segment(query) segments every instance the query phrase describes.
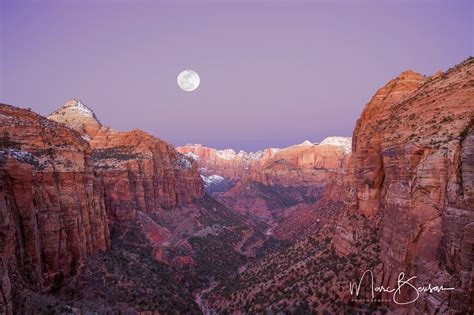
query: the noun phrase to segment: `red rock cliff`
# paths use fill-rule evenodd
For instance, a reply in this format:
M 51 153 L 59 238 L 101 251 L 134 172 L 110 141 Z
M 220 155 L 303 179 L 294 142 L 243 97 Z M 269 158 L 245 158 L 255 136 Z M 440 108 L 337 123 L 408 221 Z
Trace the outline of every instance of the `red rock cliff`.
M 153 249 L 155 258 L 169 262 L 164 252 L 181 240 L 179 228 L 192 227 L 198 230 L 200 214 L 196 203 L 205 196 L 203 183 L 194 160 L 178 152 L 166 142 L 137 129 L 127 132 L 121 132 L 101 125 L 92 110 L 78 101 L 73 100 L 68 102 L 48 118 L 58 121 L 81 133 L 89 142 L 92 149 L 94 172 L 101 185 L 100 187 L 113 229 L 119 239 L 135 228 L 143 232 Z M 188 225 L 179 225 L 183 219 L 188 219 Z
M 103 199 L 97 191 L 100 184 L 94 177 L 92 167 L 92 152 L 88 143 L 72 130 L 29 111 L 6 105 L 0 105 L 0 244 L 2 287 L 2 300 L 0 300 L 0 313 L 11 313 L 11 285 L 22 283 L 36 290 L 44 291 L 48 289 L 59 275 L 66 277 L 74 273 L 84 258 L 98 251 L 108 249 L 110 242 L 107 217 Z M 12 277 L 17 280 L 11 282 Z
M 474 309 L 474 196 L 473 192 L 474 146 L 473 122 L 474 118 L 474 59 L 471 58 L 441 75 L 427 78 L 412 72 L 405 72 L 379 90 L 365 108 L 354 130 L 352 162 L 347 172 L 346 184 L 352 193 L 347 201 L 353 206 L 340 221 L 335 241 L 336 248 L 341 255 L 359 251 L 355 242 L 359 227 L 353 225 L 350 214 L 357 213 L 370 217 L 380 228 L 380 234 L 376 238 L 380 240 L 381 252 L 382 274 L 377 275 L 384 285 L 393 285 L 400 272 L 417 276 L 416 285 L 442 285 L 457 289 L 425 295 L 408 307 L 423 312 L 439 312 Z
M 96 174 L 103 182 L 108 208 L 114 217 L 123 219 L 133 217 L 137 209 L 148 213 L 163 207 L 170 207 L 191 202 L 196 198 L 204 197 L 204 187 L 195 162 L 191 159 L 179 153 L 167 143 L 140 130 L 134 130 L 130 132 L 120 132 L 104 127 L 95 136 L 90 143 L 93 150 L 94 162 Z

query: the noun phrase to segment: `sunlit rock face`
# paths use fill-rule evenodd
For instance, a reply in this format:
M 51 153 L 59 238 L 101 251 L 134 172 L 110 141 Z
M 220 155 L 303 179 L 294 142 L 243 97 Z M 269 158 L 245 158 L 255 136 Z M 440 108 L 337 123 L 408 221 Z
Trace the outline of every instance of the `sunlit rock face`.
M 95 136 L 102 126 L 100 122 L 93 111 L 79 100 L 73 99 L 68 101 L 61 107 L 48 116 L 48 119 L 61 123 L 80 133 L 79 134 L 87 140 Z
M 227 184 L 224 189 L 217 191 L 212 191 L 212 195 L 220 201 L 237 211 L 249 216 L 266 220 L 273 220 L 278 212 L 301 203 L 313 203 L 321 197 L 330 179 L 342 171 L 344 162 L 350 154 L 350 144 L 346 141 L 351 138 L 333 137 L 323 144 L 319 145 L 307 141 L 284 149 L 268 148 L 261 151 L 248 153 L 244 151 L 236 152 L 230 149 L 224 150 L 218 150 L 200 145 L 189 145 L 177 148 L 178 151 L 194 159 L 199 164 L 202 174 L 207 177 L 215 175 L 223 177 Z
M 78 133 L 27 110 L 0 104 L 0 222 L 1 227 L 0 238 L 2 246 L 0 247 L 3 302 L 0 305 L 0 313 L 8 313 L 12 306 L 10 298 L 11 285 L 23 283 L 40 291 L 49 289 L 54 283 L 59 274 L 67 276 L 75 272 L 81 262 L 88 256 L 99 251 L 105 251 L 110 245 L 108 220 L 103 198 L 99 191 L 100 184 L 93 175 L 92 152 L 88 144 Z
M 269 185 L 278 183 L 287 186 L 295 184 L 313 183 L 318 180 L 314 179 L 320 176 L 319 171 L 324 170 L 334 171 L 339 169 L 344 156 L 351 151 L 350 137 L 329 137 L 319 144 L 315 144 L 308 141 L 282 149 L 276 148 L 268 148 L 261 151 L 248 153 L 244 151 L 236 152 L 231 149 L 219 150 L 199 145 L 187 145 L 176 149 L 194 159 L 199 163 L 202 173 L 208 176 L 217 175 L 236 180 L 254 181 Z
M 474 92 L 472 82 L 474 59 L 470 59 L 438 76 L 425 77 L 410 71 L 404 72 L 379 90 L 365 108 L 354 129 L 351 163 L 347 170 L 346 187 L 353 193 L 346 202 L 353 206 L 338 226 L 335 243 L 339 253 L 358 252 L 353 242 L 356 232 L 349 213 L 364 214 L 380 225 L 381 260 L 383 264 L 383 274 L 379 275 L 386 285 L 395 283 L 399 272 L 417 276 L 416 285 L 431 284 L 455 287 L 455 291 L 445 291 L 420 299 L 408 307 L 424 311 L 466 310 L 473 306 L 469 298 L 472 294 L 473 257 L 474 253 L 473 243 L 474 199 L 472 192 L 473 182 L 473 142 Z
M 108 208 L 113 217 L 128 219 L 135 217 L 135 210 L 141 210 L 148 212 L 164 207 L 170 207 L 189 202 L 204 195 L 203 184 L 193 160 L 182 155 L 175 151 L 169 144 L 138 129 L 128 132 L 121 132 L 102 125 L 93 111 L 79 100 L 74 99 L 69 101 L 49 116 L 48 119 L 59 122 L 78 132 L 83 138 L 89 142 L 93 152 L 93 162 L 96 175 L 101 178 Z
M 128 132 L 120 132 L 104 127 L 96 135 L 90 142 L 93 152 L 96 175 L 102 178 L 105 188 L 109 207 L 113 213 L 119 217 L 123 215 L 128 216 L 133 215 L 133 211 L 140 210 L 150 212 L 161 207 L 170 207 L 190 202 L 195 198 L 204 197 L 204 186 L 199 174 L 197 165 L 193 160 L 175 151 L 169 144 L 138 129 Z

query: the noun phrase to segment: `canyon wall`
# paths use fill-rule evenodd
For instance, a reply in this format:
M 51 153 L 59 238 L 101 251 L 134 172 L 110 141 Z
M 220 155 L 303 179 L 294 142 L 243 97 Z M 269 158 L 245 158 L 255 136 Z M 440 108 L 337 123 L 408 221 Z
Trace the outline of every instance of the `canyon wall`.
M 96 174 L 102 181 L 105 189 L 106 201 L 108 208 L 113 216 L 120 219 L 124 216 L 133 216 L 136 210 L 147 212 L 152 212 L 161 208 L 172 207 L 192 202 L 193 200 L 204 196 L 204 187 L 195 162 L 191 159 L 175 151 L 169 144 L 142 131 L 136 129 L 130 132 L 120 132 L 107 128 L 102 128 L 90 142 L 93 151 L 94 165 Z
M 0 244 L 2 287 L 2 300 L 0 304 L 0 313 L 12 313 L 11 291 L 14 284 L 17 290 L 27 287 L 40 291 L 49 290 L 52 286 L 61 282 L 62 278 L 74 274 L 87 256 L 110 247 L 110 240 L 107 213 L 100 191 L 101 184 L 94 176 L 93 171 L 92 152 L 88 143 L 72 130 L 29 111 L 2 104 L 0 108 Z
M 136 217 L 136 211 L 152 212 L 163 207 L 168 208 L 187 203 L 204 196 L 204 188 L 196 165 L 191 158 L 186 157 L 179 153 L 167 143 L 138 129 L 127 132 L 116 131 L 109 127 L 102 126 L 93 111 L 78 100 L 71 100 L 48 117 L 51 120 L 60 122 L 81 133 L 82 137 L 88 140 L 93 152 L 93 161 L 95 174 L 100 180 L 103 186 L 105 202 L 112 218 L 120 220 L 127 220 Z
M 120 238 L 132 227 L 136 228 L 145 233 L 146 238 L 154 249 L 153 255 L 160 260 L 165 260 L 163 250 L 169 246 L 169 239 L 176 236 L 176 229 L 184 219 L 193 219 L 190 225 L 196 230 L 199 225 L 199 209 L 194 202 L 203 198 L 205 193 L 203 183 L 199 173 L 197 165 L 192 158 L 187 157 L 177 151 L 166 142 L 137 129 L 127 132 L 121 132 L 102 125 L 98 120 L 93 111 L 78 100 L 71 100 L 47 118 L 60 122 L 81 133 L 82 137 L 88 140 L 92 150 L 94 173 L 101 185 L 104 202 L 109 214 L 112 230 Z
M 473 309 L 474 263 L 474 216 L 473 173 L 474 67 L 474 58 L 470 59 L 442 74 L 427 78 L 408 70 L 379 90 L 366 106 L 356 125 L 353 136 L 353 150 L 348 182 L 349 189 L 355 189 L 352 200 L 348 199 L 353 206 L 340 221 L 334 243 L 339 254 L 346 255 L 350 252 L 356 253 L 361 250 L 354 241 L 359 230 L 350 219 L 354 213 L 369 217 L 380 229 L 379 240 L 381 248 L 380 258 L 382 270 L 378 277 L 384 285 L 394 285 L 400 272 L 416 276 L 416 286 L 439 285 L 456 288 L 454 291 L 433 292 L 408 306 L 420 312 L 440 312 Z

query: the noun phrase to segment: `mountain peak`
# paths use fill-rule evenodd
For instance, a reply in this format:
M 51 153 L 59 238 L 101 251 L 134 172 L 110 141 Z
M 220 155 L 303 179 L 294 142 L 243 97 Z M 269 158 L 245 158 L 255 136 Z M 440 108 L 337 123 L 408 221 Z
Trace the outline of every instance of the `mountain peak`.
M 92 109 L 85 105 L 81 100 L 77 99 L 71 99 L 62 106 L 47 117 L 49 119 L 63 124 L 79 132 L 83 137 L 88 138 L 92 138 L 98 131 L 102 126 L 102 125 L 95 114 Z
M 77 99 L 72 99 L 67 101 L 64 105 L 50 115 L 50 116 L 61 112 L 68 111 L 77 112 L 77 113 L 85 116 L 94 118 L 96 121 L 100 123 L 97 117 L 91 108 L 90 108 L 84 104 L 81 100 Z
M 306 140 L 300 144 L 298 145 L 303 146 L 310 146 L 314 145 L 311 141 L 307 140 Z
M 319 145 L 329 145 L 341 147 L 345 150 L 343 151 L 350 152 L 352 149 L 352 138 L 350 137 L 335 136 L 326 137 Z

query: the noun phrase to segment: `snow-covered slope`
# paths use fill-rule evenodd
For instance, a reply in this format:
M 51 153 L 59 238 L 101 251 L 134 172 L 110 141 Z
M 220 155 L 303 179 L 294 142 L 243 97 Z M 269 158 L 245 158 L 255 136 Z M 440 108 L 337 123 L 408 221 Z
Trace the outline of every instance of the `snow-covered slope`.
M 343 147 L 346 152 L 350 152 L 352 149 L 352 139 L 353 138 L 349 137 L 332 136 L 324 139 L 319 145 L 329 145 Z

